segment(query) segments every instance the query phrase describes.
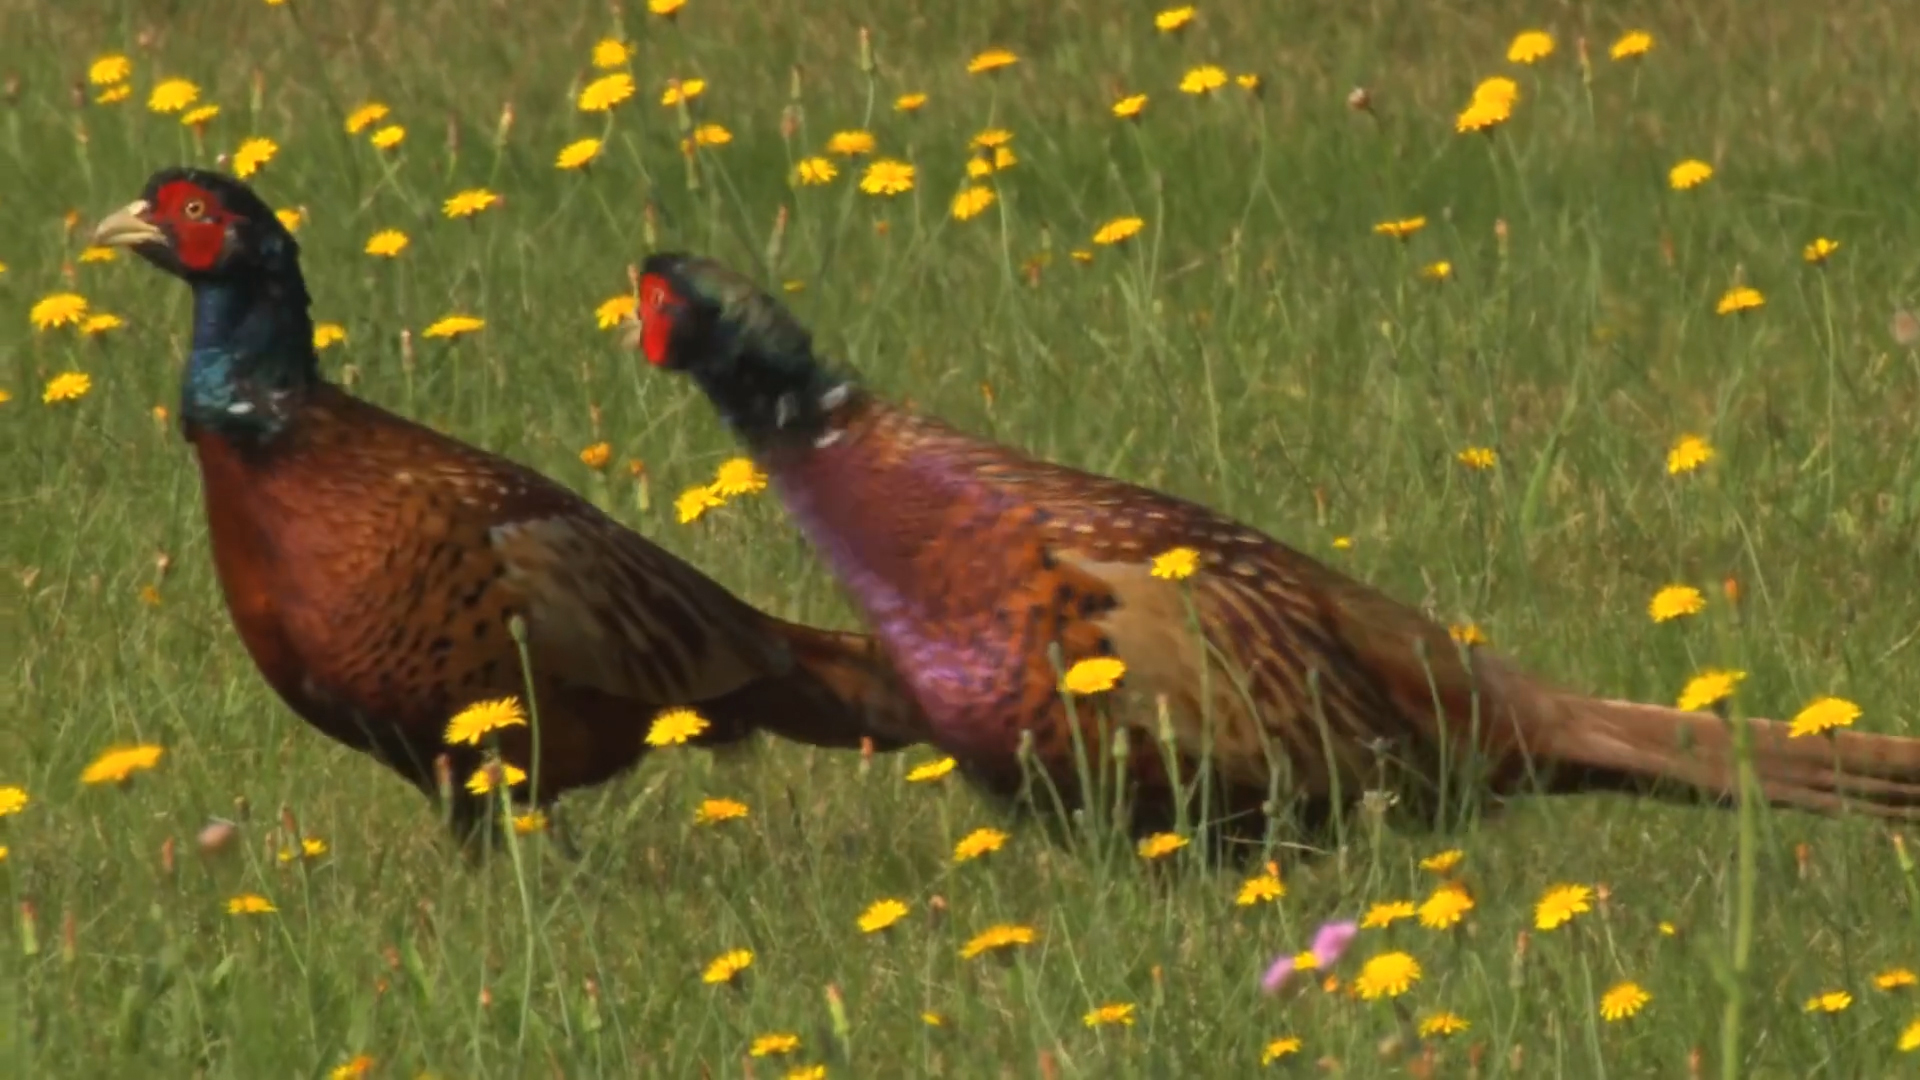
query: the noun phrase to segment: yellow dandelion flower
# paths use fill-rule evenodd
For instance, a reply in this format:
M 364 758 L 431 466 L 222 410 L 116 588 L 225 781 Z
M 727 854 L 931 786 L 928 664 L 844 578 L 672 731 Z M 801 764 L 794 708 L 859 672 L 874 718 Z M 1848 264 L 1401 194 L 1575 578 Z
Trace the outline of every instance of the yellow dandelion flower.
M 612 455 L 612 449 L 609 442 L 601 441 L 589 445 L 583 448 L 578 455 L 581 462 L 592 470 L 602 470 L 610 463 Z
M 516 696 L 476 702 L 468 705 L 455 714 L 449 722 L 443 737 L 448 745 L 478 745 L 484 735 L 511 727 L 526 726 L 527 720 L 522 704 Z
M 906 781 L 914 783 L 924 783 L 941 779 L 953 772 L 957 763 L 953 757 L 944 757 L 918 766 L 907 772 Z
M 1705 609 L 1705 598 L 1700 590 L 1691 586 L 1675 584 L 1664 587 L 1653 596 L 1648 605 L 1648 616 L 1657 624 L 1696 614 Z
M 1236 896 L 1236 906 L 1248 907 L 1276 901 L 1286 895 L 1286 887 L 1277 874 L 1270 871 L 1246 879 L 1242 884 Z
M 1408 953 L 1397 951 L 1377 955 L 1367 960 L 1353 982 L 1354 992 L 1364 1000 L 1401 996 L 1420 980 L 1422 973 L 1419 963 Z
M 89 375 L 79 372 L 63 372 L 48 381 L 43 391 L 42 400 L 44 404 L 50 404 L 78 400 L 86 395 L 91 389 L 91 380 Z
M 764 491 L 768 484 L 768 478 L 749 457 L 733 457 L 722 463 L 716 471 L 715 478 L 710 486 L 714 493 L 725 499 Z
M 615 38 L 606 38 L 597 43 L 592 50 L 591 57 L 592 64 L 597 68 L 610 69 L 621 67 L 627 63 L 631 54 L 630 46 Z
M 993 189 L 976 185 L 967 187 L 955 195 L 952 201 L 950 211 L 953 218 L 959 221 L 965 221 L 977 216 L 993 205 L 997 197 Z
M 1139 857 L 1146 860 L 1156 860 L 1164 858 L 1187 846 L 1190 842 L 1188 838 L 1172 832 L 1159 832 L 1139 840 L 1136 849 Z
M 1454 1012 L 1442 1011 L 1427 1015 L 1418 1023 L 1418 1034 L 1422 1038 L 1447 1037 L 1470 1030 L 1471 1023 Z
M 269 899 L 257 894 L 245 893 L 233 897 L 227 901 L 226 909 L 230 914 L 237 915 L 270 914 L 277 912 L 277 908 Z
M 953 860 L 956 864 L 972 860 L 1002 849 L 1009 838 L 1007 833 L 997 829 L 982 827 L 972 831 L 955 844 Z
M 1575 918 L 1590 911 L 1593 891 L 1588 885 L 1565 884 L 1552 887 L 1535 906 L 1535 927 L 1542 931 L 1550 931 L 1571 922 Z
M 1453 883 L 1440 885 L 1418 908 L 1418 920 L 1423 927 L 1436 930 L 1449 929 L 1457 925 L 1464 919 L 1465 915 L 1476 907 L 1476 902 L 1464 887 Z
M 691 101 L 704 93 L 706 80 L 699 78 L 669 80 L 667 87 L 663 92 L 660 101 L 663 106 L 674 106 Z
M 623 321 L 637 317 L 637 299 L 631 292 L 608 298 L 595 308 L 596 326 L 602 330 L 616 329 Z
M 1471 102 L 1496 102 L 1511 106 L 1519 102 L 1520 96 L 1519 86 L 1515 80 L 1505 76 L 1491 76 L 1477 84 L 1471 95 Z
M 371 1055 L 359 1054 L 329 1072 L 329 1080 L 359 1080 L 370 1073 L 375 1063 L 375 1059 Z M 277 4 L 284 0 L 267 0 L 271 4 Z
M 734 981 L 753 963 L 754 955 L 751 950 L 735 949 L 724 953 L 712 960 L 705 968 L 702 977 L 703 982 L 712 985 L 728 984 Z
M 617 72 L 596 79 L 583 88 L 577 99 L 578 110 L 585 112 L 606 112 L 631 98 L 636 90 L 632 76 L 625 72 Z
M 1920 978 L 1913 970 L 1906 968 L 1892 968 L 1877 974 L 1873 978 L 1874 985 L 1883 992 L 1920 985 Z
M 1195 574 L 1199 567 L 1199 552 L 1192 547 L 1174 547 L 1152 558 L 1151 573 L 1153 577 L 1175 581 L 1183 580 Z
M 1715 174 L 1711 165 L 1696 159 L 1687 159 L 1672 167 L 1669 174 L 1670 187 L 1675 190 L 1689 190 L 1703 184 Z
M 424 331 L 422 336 L 429 339 L 440 338 L 450 339 L 481 330 L 485 327 L 485 320 L 475 317 L 462 314 L 451 314 L 433 323 Z
M 282 848 L 277 855 L 277 860 L 283 864 L 289 864 L 298 859 L 309 861 L 322 857 L 328 853 L 330 847 L 325 840 L 317 837 L 303 837 L 297 852 L 290 848 Z
M 108 86 L 95 97 L 95 102 L 102 105 L 119 103 L 128 99 L 131 95 L 131 86 L 125 82 L 116 85 Z
M 1747 672 L 1740 670 L 1709 669 L 1691 678 L 1677 700 L 1677 708 L 1689 711 L 1702 710 L 1731 696 L 1739 682 L 1744 680 Z
M 1163 33 L 1170 33 L 1181 30 L 1191 23 L 1195 15 L 1195 8 L 1189 5 L 1163 10 L 1156 15 L 1154 20 L 1156 29 Z
M 1286 1036 L 1270 1040 L 1263 1049 L 1260 1063 L 1265 1066 L 1300 1052 L 1304 1044 L 1300 1038 L 1295 1036 Z
M 498 786 L 513 788 L 525 783 L 527 776 L 525 771 L 509 763 L 495 761 L 477 768 L 469 777 L 465 785 L 466 790 L 476 795 L 488 795 Z
M 1350 550 L 1353 546 L 1353 540 L 1351 536 L 1342 535 L 1334 537 L 1331 541 L 1331 545 L 1334 549 L 1343 551 Z
M 164 749 L 158 745 L 140 744 L 138 745 L 110 748 L 90 763 L 82 773 L 81 782 L 90 785 L 125 782 L 135 773 L 150 770 L 156 767 L 164 753 Z
M 1135 1005 L 1131 1003 L 1108 1003 L 1091 1010 L 1083 1016 L 1083 1024 L 1089 1028 L 1115 1025 L 1132 1027 L 1135 1021 Z
M 406 129 L 403 125 L 394 124 L 382 127 L 373 133 L 369 142 L 377 149 L 385 151 L 393 149 L 402 143 L 406 136 Z
M 88 70 L 88 82 L 96 86 L 107 86 L 125 81 L 130 77 L 132 66 L 130 60 L 124 54 L 103 54 L 91 63 Z
M 126 324 L 119 316 L 109 313 L 90 314 L 80 325 L 80 334 L 87 336 L 95 336 L 122 328 Z
M 297 232 L 306 221 L 306 214 L 304 208 L 275 210 L 275 217 L 288 232 Z
M 549 820 L 543 811 L 536 809 L 513 816 L 512 825 L 516 835 L 528 835 L 546 830 L 549 825 Z
M 1804 1011 L 1809 1012 L 1836 1013 L 1844 1011 L 1851 1006 L 1853 999 L 1851 994 L 1843 990 L 1835 990 L 1821 993 L 1809 998 L 1804 1005 Z
M 1508 60 L 1515 63 L 1531 65 L 1551 55 L 1555 47 L 1554 39 L 1547 32 L 1533 30 L 1522 32 L 1515 37 L 1509 48 L 1507 55 Z
M 889 898 L 877 901 L 870 905 L 857 919 L 858 930 L 866 934 L 873 934 L 886 930 L 905 918 L 909 911 L 908 905 L 897 899 Z
M 1001 924 L 989 928 L 976 935 L 961 948 L 960 954 L 963 959 L 972 959 L 987 953 L 1032 944 L 1037 938 L 1036 930 L 1029 926 L 1010 924 Z
M 794 1033 L 769 1033 L 755 1038 L 749 1049 L 749 1056 L 756 1057 L 782 1056 L 793 1053 L 800 1045 L 800 1038 Z
M 708 511 L 724 505 L 724 500 L 712 491 L 710 487 L 703 485 L 686 489 L 676 498 L 675 507 L 678 522 L 683 525 L 693 523 Z
M 1470 622 L 1450 624 L 1448 628 L 1449 637 L 1457 643 L 1463 646 L 1469 646 L 1485 644 L 1487 640 L 1486 635 L 1477 624 Z
M 1085 696 L 1105 692 L 1113 689 L 1124 675 L 1126 667 L 1123 661 L 1114 657 L 1097 657 L 1081 660 L 1072 665 L 1062 678 L 1059 687 L 1062 692 Z
M 20 813 L 30 802 L 30 797 L 24 788 L 17 786 L 0 787 L 0 818 Z
M 364 248 L 366 255 L 389 258 L 397 257 L 410 244 L 410 239 L 404 232 L 394 229 L 386 229 L 375 233 L 369 239 Z
M 1458 849 L 1449 849 L 1423 859 L 1419 863 L 1419 868 L 1433 873 L 1445 875 L 1457 868 L 1464 861 L 1465 853 Z
M 1694 471 L 1712 459 L 1716 452 L 1704 437 L 1685 433 L 1672 446 L 1667 457 L 1667 470 L 1670 475 L 1678 475 Z
M 870 132 L 857 129 L 837 132 L 827 140 L 826 148 L 828 153 L 844 156 L 858 156 L 874 152 L 877 144 L 875 138 Z
M 669 708 L 658 713 L 651 724 L 645 738 L 648 745 L 658 747 L 684 744 L 705 732 L 710 726 L 709 722 L 690 708 Z
M 589 137 L 577 140 L 563 147 L 556 156 L 555 163 L 557 169 L 569 171 L 583 169 L 596 159 L 600 153 L 603 145 L 601 139 Z
M 733 137 L 730 131 L 722 125 L 717 123 L 706 123 L 695 128 L 692 137 L 693 143 L 697 146 L 714 146 L 725 145 L 731 142 Z
M 199 98 L 200 90 L 197 85 L 186 79 L 173 78 L 164 80 L 155 85 L 148 98 L 148 108 L 155 113 L 173 113 L 181 111 L 191 105 Z
M 647 0 L 648 10 L 654 15 L 667 18 L 675 16 L 684 6 L 686 0 Z
M 1423 216 L 1380 222 L 1372 227 L 1375 234 L 1403 240 L 1418 232 L 1426 226 L 1428 220 Z
M 1499 462 L 1497 452 L 1490 448 L 1482 446 L 1472 446 L 1461 450 L 1455 455 L 1458 462 L 1468 468 L 1476 470 L 1490 470 Z
M 968 63 L 966 69 L 968 74 L 975 75 L 1002 69 L 1018 63 L 1019 59 L 1015 54 L 1008 50 L 1000 48 L 990 48 L 975 55 Z
M 797 183 L 810 186 L 823 185 L 832 181 L 838 174 L 838 170 L 831 160 L 823 156 L 811 156 L 801 159 L 795 166 L 794 178 Z
M 1637 1015 L 1651 1000 L 1651 995 L 1635 982 L 1623 981 L 1610 988 L 1603 994 L 1599 1004 L 1600 1015 L 1606 1022 L 1617 1022 Z
M 901 95 L 894 102 L 895 111 L 906 113 L 912 113 L 917 111 L 925 105 L 928 99 L 928 94 L 921 92 L 914 92 Z
M 1851 726 L 1862 714 L 1859 706 L 1850 700 L 1831 696 L 1825 696 L 1812 701 L 1794 716 L 1790 724 L 1789 737 L 1796 738 L 1816 735 L 1838 728 Z
M 64 326 L 81 324 L 88 309 L 88 302 L 84 297 L 74 293 L 56 293 L 43 297 L 32 306 L 29 312 L 29 321 L 38 332 Z
M 1450 262 L 1445 260 L 1441 260 L 1429 264 L 1421 269 L 1420 274 L 1425 279 L 1435 281 L 1447 281 L 1452 275 L 1452 266 Z
M 862 191 L 875 196 L 893 196 L 912 190 L 915 179 L 915 166 L 892 159 L 881 159 L 870 164 L 864 172 L 859 185 Z
M 216 104 L 209 104 L 192 108 L 181 115 L 180 122 L 183 126 L 199 129 L 204 129 L 211 121 L 219 116 L 222 108 Z
M 1192 95 L 1201 95 L 1210 93 L 1225 85 L 1227 81 L 1227 73 L 1220 67 L 1211 64 L 1194 67 L 1185 72 L 1179 84 L 1179 91 Z
M 994 128 L 984 130 L 978 133 L 970 140 L 969 147 L 975 150 L 992 150 L 1010 144 L 1014 137 L 1013 133 L 1005 129 Z
M 1824 237 L 1820 237 L 1807 244 L 1802 253 L 1804 261 L 1810 264 L 1817 265 L 1822 264 L 1840 249 L 1841 243 Z
M 1762 307 L 1766 302 L 1762 293 L 1750 287 L 1741 286 L 1730 289 L 1716 305 L 1716 314 L 1724 316 Z
M 314 325 L 313 346 L 316 351 L 321 351 L 337 343 L 345 342 L 348 336 L 344 327 L 336 323 L 324 322 Z
M 724 798 L 703 800 L 694 813 L 694 823 L 698 825 L 710 825 L 732 820 L 742 819 L 749 815 L 749 809 L 747 805 L 736 800 Z
M 233 156 L 232 165 L 235 175 L 246 180 L 254 175 L 277 155 L 280 146 L 272 140 L 262 137 L 254 137 L 244 141 Z
M 1456 116 L 1456 133 L 1486 132 L 1511 119 L 1512 105 L 1510 101 L 1496 99 L 1483 99 L 1475 98 Z
M 1657 931 L 1663 936 L 1670 937 L 1677 936 L 1677 928 L 1672 922 L 1663 920 L 1657 924 Z
M 1902 1032 L 1896 1044 L 1896 1048 L 1899 1052 L 1908 1053 L 1920 1050 L 1920 1019 L 1915 1019 Z
M 1371 929 L 1384 928 L 1399 920 L 1416 917 L 1417 909 L 1411 901 L 1399 900 L 1375 903 L 1364 913 L 1360 925 L 1362 929 Z
M 1645 55 L 1653 48 L 1654 41 L 1650 33 L 1635 30 L 1625 33 L 1612 45 L 1609 51 L 1610 58 L 1616 62 Z
M 1102 225 L 1093 235 L 1092 242 L 1097 245 L 1106 246 L 1118 244 L 1135 236 L 1143 230 L 1145 220 L 1136 216 L 1123 216 L 1111 220 Z
M 357 135 L 386 117 L 390 114 L 390 109 L 386 104 L 375 101 L 371 101 L 357 107 L 349 114 L 344 123 L 345 132 L 350 135 Z
M 1135 120 L 1141 115 L 1149 100 L 1149 95 L 1142 93 L 1136 93 L 1121 98 L 1111 106 L 1111 112 L 1116 118 L 1128 120 Z
M 476 188 L 462 191 L 447 199 L 443 204 L 443 214 L 450 219 L 466 218 L 477 214 L 495 205 L 501 201 L 497 194 L 485 188 Z

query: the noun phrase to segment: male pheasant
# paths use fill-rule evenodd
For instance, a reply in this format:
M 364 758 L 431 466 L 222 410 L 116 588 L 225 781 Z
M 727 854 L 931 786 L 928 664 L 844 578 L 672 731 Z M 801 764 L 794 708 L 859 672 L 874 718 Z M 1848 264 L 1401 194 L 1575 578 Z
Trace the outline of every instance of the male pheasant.
M 433 798 L 444 784 L 435 764 L 448 753 L 455 791 L 449 819 L 464 840 L 486 816 L 485 801 L 459 789 L 482 761 L 479 748 L 443 744 L 449 719 L 469 704 L 529 693 L 513 623 L 523 624 L 539 748 L 528 725 L 501 731 L 502 758 L 528 773 L 536 805 L 612 777 L 646 755 L 649 724 L 663 707 L 692 707 L 711 724 L 698 744 L 733 744 L 761 729 L 820 747 L 856 747 L 884 713 L 918 711 L 869 638 L 796 626 L 759 612 L 704 575 L 531 469 L 448 438 L 352 396 L 320 375 L 296 241 L 251 188 L 221 173 L 173 167 L 154 174 L 138 200 L 99 223 L 93 242 L 127 247 L 192 287 L 195 317 L 179 416 L 201 470 L 214 564 L 235 628 L 264 678 L 292 710 L 326 735 L 376 757 Z
M 1666 779 L 1719 796 L 1738 788 L 1731 726 L 1714 715 L 1581 695 L 1549 685 L 1483 647 L 1464 648 L 1424 615 L 1260 533 L 1185 500 L 1038 460 L 889 405 L 816 358 L 808 332 L 774 299 L 714 261 L 666 252 L 646 259 L 638 284 L 639 346 L 652 365 L 688 373 L 767 472 L 791 514 L 857 600 L 933 726 L 925 735 L 991 791 L 1017 793 L 1028 756 L 1070 808 L 1090 803 L 1081 778 L 1100 775 L 1116 746 L 1110 731 L 1133 728 L 1126 755 L 1135 829 L 1162 828 L 1203 763 L 1218 803 L 1202 810 L 1251 816 L 1277 792 L 1327 805 L 1377 784 L 1384 761 L 1396 761 L 1431 791 L 1448 768 L 1475 761 L 1494 791 L 1571 791 Z M 1789 740 L 1786 724 L 1758 720 L 1751 728 L 1761 790 L 1774 801 L 1832 813 L 1846 806 L 1894 818 L 1920 818 L 1920 739 L 1854 734 Z M 1060 677 L 1081 661 L 1106 657 L 1125 664 L 1120 692 L 1068 700 Z M 1180 581 L 1154 576 L 1156 556 L 1189 548 L 1196 572 Z

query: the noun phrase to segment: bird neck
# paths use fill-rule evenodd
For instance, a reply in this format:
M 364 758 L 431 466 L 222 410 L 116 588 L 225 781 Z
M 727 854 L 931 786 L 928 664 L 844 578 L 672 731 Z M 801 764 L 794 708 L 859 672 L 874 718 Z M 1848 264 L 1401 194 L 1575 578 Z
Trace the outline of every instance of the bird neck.
M 192 347 L 183 382 L 181 412 L 183 422 L 243 442 L 264 442 L 279 434 L 294 414 L 294 405 L 320 381 L 307 293 L 297 270 L 269 270 L 251 278 L 194 281 L 194 312 Z
M 831 414 L 856 391 L 852 380 L 829 370 L 806 348 L 777 351 L 741 348 L 713 357 L 693 370 L 691 374 L 727 426 L 757 455 L 783 447 L 804 445 L 822 437 L 828 430 Z

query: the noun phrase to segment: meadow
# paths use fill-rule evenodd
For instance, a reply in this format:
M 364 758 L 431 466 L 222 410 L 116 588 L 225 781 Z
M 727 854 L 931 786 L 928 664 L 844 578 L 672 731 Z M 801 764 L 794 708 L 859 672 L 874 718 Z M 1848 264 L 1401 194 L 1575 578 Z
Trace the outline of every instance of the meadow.
M 724 756 L 677 748 L 563 807 L 583 852 L 568 860 L 536 829 L 482 867 L 464 864 L 414 790 L 308 729 L 266 689 L 231 628 L 209 565 L 197 472 L 175 422 L 189 292 L 126 255 L 88 251 L 88 230 L 164 164 L 237 166 L 297 227 L 329 375 L 374 401 L 542 469 L 775 614 L 845 628 L 858 620 L 768 495 L 690 500 L 737 451 L 689 385 L 653 375 L 618 340 L 629 266 L 655 246 L 714 253 L 778 284 L 823 345 L 888 394 L 1020 448 L 1199 499 L 1383 588 L 1568 686 L 1790 720 L 1814 702 L 1857 730 L 1920 735 L 1913 566 L 1920 515 L 1920 321 L 1913 149 L 1920 137 L 1920 31 L 1890 5 L 1840 0 L 1823 7 L 1636 0 L 1607 5 L 1213 0 L 1185 9 L 1122 3 L 489 2 L 0 2 L 0 265 L 0 657 L 11 702 L 0 728 L 0 1073 L 20 1077 L 474 1077 L 1893 1076 L 1920 1069 L 1920 831 L 1870 821 L 1607 796 L 1517 799 L 1416 821 L 1380 800 L 1247 868 L 1209 865 L 1198 843 L 1150 859 L 1119 843 L 1057 844 L 970 794 L 926 747 L 870 758 L 771 744 Z M 1365 920 L 1342 965 L 1267 996 L 1261 973 L 1335 918 Z M 121 783 L 82 781 L 105 750 L 157 746 Z

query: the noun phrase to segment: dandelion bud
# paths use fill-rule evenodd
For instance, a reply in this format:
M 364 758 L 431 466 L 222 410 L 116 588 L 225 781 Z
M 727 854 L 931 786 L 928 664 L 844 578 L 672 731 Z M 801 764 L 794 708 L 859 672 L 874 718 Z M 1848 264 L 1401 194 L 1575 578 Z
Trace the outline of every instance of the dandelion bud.
M 3 84 L 0 84 L 0 96 L 4 97 L 6 104 L 10 107 L 16 106 L 21 96 L 22 84 L 20 76 L 16 73 L 9 73 Z
M 222 853 L 229 849 L 238 833 L 238 828 L 233 822 L 222 819 L 215 819 L 202 828 L 196 836 L 197 849 L 203 857 L 211 857 Z
M 88 97 L 87 85 L 84 80 L 76 80 L 71 89 L 71 99 L 74 109 L 84 108 L 87 103 Z
M 643 241 L 647 249 L 652 250 L 658 246 L 658 235 L 656 219 L 656 210 L 650 201 L 643 207 Z
M 1365 87 L 1356 87 L 1351 90 L 1346 99 L 1347 106 L 1353 111 L 1372 113 L 1373 105 L 1370 93 Z
M 496 149 L 503 147 L 509 136 L 515 120 L 515 110 L 513 104 L 510 100 L 504 103 L 496 126 L 495 145 Z
M 410 374 L 414 369 L 414 348 L 410 329 L 403 328 L 401 333 L 402 370 Z
M 871 77 L 877 72 L 877 62 L 872 45 L 869 29 L 863 26 L 859 31 L 859 69 L 863 75 Z
M 802 68 L 798 65 L 790 67 L 789 100 L 796 103 L 802 98 L 803 83 Z

